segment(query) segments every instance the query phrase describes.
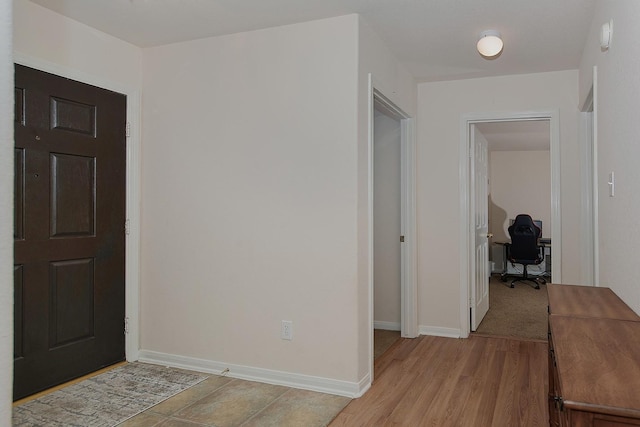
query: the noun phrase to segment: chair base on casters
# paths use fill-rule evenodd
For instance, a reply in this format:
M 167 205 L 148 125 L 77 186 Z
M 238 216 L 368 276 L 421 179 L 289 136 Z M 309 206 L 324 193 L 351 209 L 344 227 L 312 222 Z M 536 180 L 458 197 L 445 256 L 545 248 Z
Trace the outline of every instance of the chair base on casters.
M 514 288 L 514 283 L 519 282 L 523 282 L 528 281 L 534 283 L 535 286 L 533 287 L 536 289 L 540 289 L 540 284 L 537 279 L 529 278 L 518 278 L 511 281 L 510 288 Z
M 538 278 L 533 277 L 529 277 L 527 269 L 527 265 L 526 264 L 522 266 L 524 267 L 523 276 L 513 279 L 510 284 L 510 288 L 514 288 L 514 284 L 517 282 L 523 282 L 528 281 L 534 283 L 534 288 L 539 290 L 540 288 L 540 282 L 542 282 L 542 284 L 546 284 L 546 280 L 543 278 L 539 280 Z

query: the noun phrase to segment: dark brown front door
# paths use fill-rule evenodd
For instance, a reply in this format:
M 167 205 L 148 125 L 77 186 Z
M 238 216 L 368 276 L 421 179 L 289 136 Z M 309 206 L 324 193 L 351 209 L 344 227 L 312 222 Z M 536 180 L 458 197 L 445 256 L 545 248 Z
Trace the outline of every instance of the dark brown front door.
M 22 66 L 15 65 L 15 221 L 14 225 L 15 291 L 14 400 L 96 370 L 124 359 L 125 250 L 124 227 L 125 216 L 126 114 L 126 96 Z

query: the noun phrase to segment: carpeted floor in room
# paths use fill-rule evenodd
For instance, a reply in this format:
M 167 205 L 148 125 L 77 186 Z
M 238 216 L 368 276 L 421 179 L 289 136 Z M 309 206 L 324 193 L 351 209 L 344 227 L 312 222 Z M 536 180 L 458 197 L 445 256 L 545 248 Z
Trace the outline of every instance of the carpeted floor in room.
M 506 283 L 500 282 L 500 275 L 491 276 L 489 287 L 490 309 L 476 331 L 479 334 L 530 339 L 547 340 L 547 318 L 548 314 L 547 309 L 548 303 L 546 285 L 541 285 L 539 290 L 534 289 L 533 284 L 526 282 L 517 282 L 514 288 L 509 288 L 510 280 Z
M 401 336 L 400 331 L 395 331 L 378 329 L 374 329 L 374 360 L 381 356 L 386 351 L 395 343 L 399 340 Z

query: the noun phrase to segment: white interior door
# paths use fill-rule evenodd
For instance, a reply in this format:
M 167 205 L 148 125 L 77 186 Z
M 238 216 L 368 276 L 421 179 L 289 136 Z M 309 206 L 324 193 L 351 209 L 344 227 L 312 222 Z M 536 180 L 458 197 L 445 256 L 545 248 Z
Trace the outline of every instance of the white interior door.
M 476 131 L 476 127 L 473 123 L 470 128 L 471 154 L 471 173 L 474 196 L 472 200 L 471 212 L 474 229 L 474 240 L 473 244 L 475 249 L 472 261 L 471 306 L 471 330 L 475 331 L 486 314 L 489 308 L 489 278 L 488 241 L 489 237 L 488 230 L 488 143 L 481 133 Z

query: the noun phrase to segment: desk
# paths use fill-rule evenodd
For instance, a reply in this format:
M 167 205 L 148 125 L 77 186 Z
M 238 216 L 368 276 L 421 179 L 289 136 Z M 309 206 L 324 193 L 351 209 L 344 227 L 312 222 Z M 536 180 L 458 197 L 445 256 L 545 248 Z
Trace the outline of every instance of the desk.
M 539 240 L 538 246 L 542 247 L 544 251 L 544 259 L 538 266 L 529 266 L 528 270 L 529 276 L 536 277 L 551 278 L 551 238 L 543 238 Z M 496 241 L 492 244 L 502 247 L 502 265 L 501 280 L 506 281 L 507 276 L 520 276 L 522 273 L 522 268 L 517 269 L 508 261 L 507 252 L 507 248 L 511 243 L 510 239 L 506 241 Z

